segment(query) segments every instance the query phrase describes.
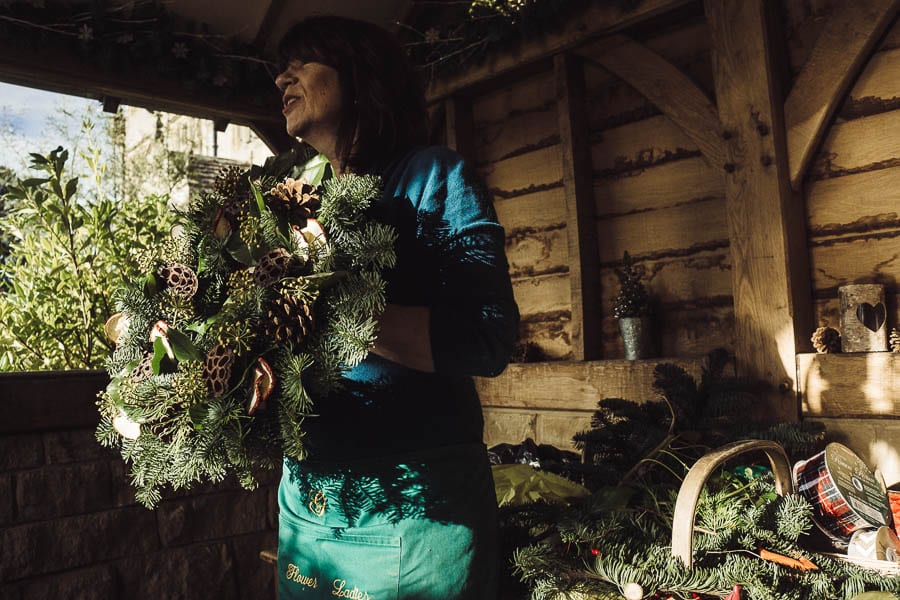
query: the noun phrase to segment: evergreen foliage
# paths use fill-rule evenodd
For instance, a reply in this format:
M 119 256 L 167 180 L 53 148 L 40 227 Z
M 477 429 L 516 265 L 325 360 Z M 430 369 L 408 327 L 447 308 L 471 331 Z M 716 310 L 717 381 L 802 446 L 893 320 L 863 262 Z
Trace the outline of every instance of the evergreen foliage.
M 658 365 L 654 387 L 661 399 L 640 404 L 619 398 L 601 400 L 590 429 L 575 436 L 576 443 L 585 450 L 587 462 L 579 476 L 593 494 L 566 507 L 535 504 L 501 510 L 504 537 L 515 539 L 514 572 L 528 586 L 532 600 L 591 597 L 622 599 L 627 584 L 640 584 L 645 598 L 659 592 L 663 598 L 723 597 L 740 583 L 745 597 L 755 600 L 849 599 L 866 590 L 900 591 L 900 580 L 812 551 L 814 527 L 812 506 L 800 495 L 777 496 L 771 476 L 748 468 L 723 469 L 701 494 L 694 527 L 694 566 L 689 570 L 671 551 L 673 513 L 678 488 L 690 465 L 709 449 L 737 439 L 765 437 L 780 442 L 793 457 L 808 456 L 824 444 L 822 427 L 790 424 L 763 425 L 748 417 L 760 387 L 757 382 L 724 375 L 729 356 L 723 351 L 711 352 L 699 382 L 675 364 Z M 759 558 L 761 549 L 792 558 L 805 557 L 818 567 L 814 570 L 799 570 Z
M 180 215 L 177 233 L 140 262 L 145 269 L 118 290 L 115 303 L 126 324 L 107 363 L 112 380 L 98 403 L 102 418 L 96 437 L 105 445 L 119 448 L 129 464 L 138 499 L 150 508 L 159 501 L 161 487 L 184 488 L 200 480 L 218 481 L 233 471 L 244 487 L 254 488 L 256 470 L 275 468 L 285 455 L 301 460 L 306 454 L 303 421 L 314 413 L 314 400 L 339 386 L 342 372 L 363 360 L 374 342 L 378 315 L 386 303 L 381 269 L 394 265 L 394 229 L 371 226 L 366 212 L 381 193 L 379 177 L 345 175 L 326 182 L 319 210 L 300 222 L 290 222 L 284 204 L 302 200 L 269 192 L 277 179 L 251 170 L 252 182 L 232 170 L 210 193 L 194 199 Z M 293 334 L 280 340 L 272 319 L 299 318 L 290 328 Z M 180 278 L 177 286 L 170 281 L 173 272 Z M 195 288 L 183 282 L 195 277 Z

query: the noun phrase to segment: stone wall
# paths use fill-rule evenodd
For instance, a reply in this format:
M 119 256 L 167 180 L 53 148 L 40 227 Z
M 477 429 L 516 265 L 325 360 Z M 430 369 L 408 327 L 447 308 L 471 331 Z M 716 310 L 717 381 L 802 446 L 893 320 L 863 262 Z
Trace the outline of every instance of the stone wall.
M 258 490 L 246 492 L 233 480 L 165 495 L 157 510 L 150 511 L 135 502 L 126 467 L 118 453 L 102 448 L 94 439 L 93 428 L 83 425 L 95 416 L 94 395 L 106 382 L 100 373 L 82 376 L 78 386 L 67 385 L 65 374 L 49 375 L 31 388 L 23 375 L 0 375 L 0 405 L 5 411 L 0 431 L 0 598 L 11 600 L 76 599 L 80 600 L 239 599 L 262 600 L 275 597 L 272 568 L 259 559 L 259 551 L 276 546 L 278 473 L 267 473 Z M 69 414 L 74 427 L 59 429 L 43 428 L 40 415 L 15 410 L 16 406 L 29 400 L 41 406 L 47 423 L 60 420 L 52 415 Z M 28 394 L 27 389 L 49 390 L 55 387 L 59 393 Z

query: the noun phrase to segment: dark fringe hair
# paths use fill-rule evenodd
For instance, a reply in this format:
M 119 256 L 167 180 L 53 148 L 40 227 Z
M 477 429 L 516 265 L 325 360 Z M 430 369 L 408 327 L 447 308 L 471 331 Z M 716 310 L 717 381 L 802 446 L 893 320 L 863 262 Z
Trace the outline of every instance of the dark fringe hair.
M 373 173 L 382 170 L 398 153 L 417 145 L 424 145 L 428 138 L 428 118 L 421 78 L 398 41 L 391 33 L 372 23 L 336 16 L 313 16 L 298 22 L 287 32 L 278 45 L 279 66 L 282 71 L 291 60 L 321 63 L 337 70 L 342 98 L 341 116 L 337 136 L 337 158 L 343 168 L 359 173 Z

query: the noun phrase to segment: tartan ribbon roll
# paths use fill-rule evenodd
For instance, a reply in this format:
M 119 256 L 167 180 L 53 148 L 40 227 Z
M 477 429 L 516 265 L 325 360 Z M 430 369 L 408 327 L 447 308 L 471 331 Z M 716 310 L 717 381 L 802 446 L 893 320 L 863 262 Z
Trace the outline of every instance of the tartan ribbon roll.
M 886 491 L 861 459 L 845 446 L 837 443 L 829 443 L 823 451 L 804 461 L 800 461 L 794 465 L 793 472 L 795 486 L 799 493 L 811 503 L 814 509 L 814 519 L 818 527 L 840 548 L 847 548 L 853 534 L 860 530 L 875 529 L 892 523 L 892 516 Z

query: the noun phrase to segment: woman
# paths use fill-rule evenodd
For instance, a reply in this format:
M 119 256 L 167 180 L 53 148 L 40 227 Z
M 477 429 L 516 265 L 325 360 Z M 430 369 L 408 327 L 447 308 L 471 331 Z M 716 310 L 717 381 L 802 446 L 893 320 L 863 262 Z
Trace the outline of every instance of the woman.
M 347 373 L 340 391 L 316 400 L 317 417 L 307 420 L 309 457 L 299 463 L 287 458 L 279 492 L 279 598 L 325 598 L 435 600 L 495 598 L 496 591 L 496 500 L 482 436 L 483 419 L 471 376 L 495 376 L 505 368 L 517 335 L 518 313 L 512 293 L 504 250 L 505 238 L 484 187 L 460 156 L 445 148 L 425 147 L 427 116 L 423 92 L 402 48 L 389 33 L 371 24 L 335 17 L 314 17 L 293 26 L 279 45 L 283 69 L 275 81 L 282 93 L 287 131 L 327 156 L 335 173 L 378 174 L 386 190 L 371 216 L 396 227 L 397 266 L 386 273 L 388 305 L 380 319 L 377 343 L 367 359 Z

